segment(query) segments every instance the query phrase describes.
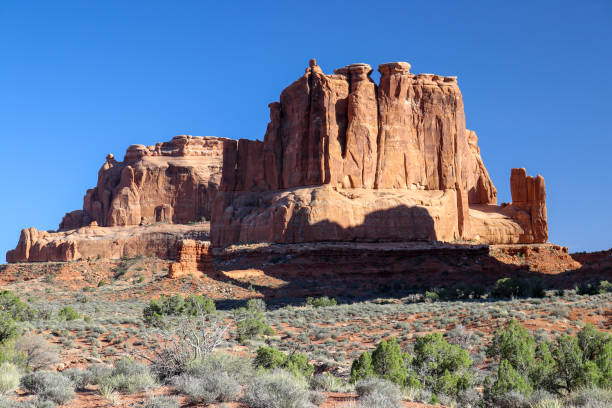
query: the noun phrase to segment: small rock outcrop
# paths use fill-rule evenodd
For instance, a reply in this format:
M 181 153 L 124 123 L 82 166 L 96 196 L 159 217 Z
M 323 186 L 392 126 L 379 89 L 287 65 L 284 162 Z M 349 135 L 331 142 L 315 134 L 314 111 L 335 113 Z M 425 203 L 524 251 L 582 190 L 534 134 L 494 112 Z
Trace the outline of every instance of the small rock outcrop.
M 180 260 L 172 274 L 180 277 L 182 265 L 198 264 L 200 254 L 208 255 L 209 244 L 186 241 L 191 223 L 210 220 L 210 248 L 221 248 L 236 244 L 271 242 L 287 244 L 328 241 L 367 242 L 450 241 L 462 240 L 490 244 L 541 243 L 548 239 L 544 178 L 527 176 L 525 169 L 511 170 L 512 204 L 497 205 L 497 193 L 481 157 L 476 132 L 466 129 L 463 101 L 456 77 L 427 74 L 412 74 L 406 61 L 381 64 L 379 85 L 371 79 L 372 67 L 363 63 L 347 65 L 327 76 L 313 59 L 302 76 L 281 92 L 279 101 L 270 104 L 270 119 L 263 141 L 211 137 L 175 136 L 171 141 L 150 146 L 131 145 L 121 162 L 109 154 L 100 170 L 96 187 L 87 191 L 82 209 L 65 214 L 57 233 L 24 229 L 17 248 L 6 255 L 9 262 L 77 259 L 95 254 L 90 237 L 96 235 L 101 255 L 113 257 L 145 250 Z M 151 225 L 170 232 L 170 239 L 145 233 Z M 184 225 L 187 230 L 177 232 L 175 225 Z M 129 238 L 114 239 L 115 233 Z M 174 248 L 161 249 L 166 244 Z

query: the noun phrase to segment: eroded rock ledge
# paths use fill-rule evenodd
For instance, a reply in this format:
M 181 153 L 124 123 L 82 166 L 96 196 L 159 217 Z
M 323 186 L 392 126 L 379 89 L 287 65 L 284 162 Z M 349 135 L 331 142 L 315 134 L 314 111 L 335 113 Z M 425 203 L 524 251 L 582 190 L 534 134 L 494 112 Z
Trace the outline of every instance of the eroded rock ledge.
M 96 187 L 87 191 L 82 209 L 65 214 L 57 233 L 24 229 L 17 248 L 6 255 L 9 262 L 24 261 L 69 260 L 98 255 L 112 257 L 143 253 L 174 259 L 182 253 L 190 263 L 215 248 L 244 243 L 273 242 L 285 244 L 332 241 L 362 242 L 457 241 L 487 244 L 540 243 L 548 240 L 544 178 L 527 176 L 525 169 L 511 170 L 512 203 L 497 206 L 497 193 L 482 160 L 475 132 L 466 129 L 462 96 L 455 77 L 410 73 L 410 63 L 396 62 L 379 65 L 380 84 L 371 79 L 372 68 L 366 64 L 350 64 L 326 76 L 313 59 L 302 76 L 281 93 L 279 102 L 270 103 L 270 120 L 263 141 L 211 137 L 175 136 L 171 141 L 150 146 L 131 145 L 121 162 L 110 153 L 100 170 Z M 210 220 L 210 243 L 179 243 L 204 231 L 186 224 Z M 173 238 L 159 238 L 166 230 Z

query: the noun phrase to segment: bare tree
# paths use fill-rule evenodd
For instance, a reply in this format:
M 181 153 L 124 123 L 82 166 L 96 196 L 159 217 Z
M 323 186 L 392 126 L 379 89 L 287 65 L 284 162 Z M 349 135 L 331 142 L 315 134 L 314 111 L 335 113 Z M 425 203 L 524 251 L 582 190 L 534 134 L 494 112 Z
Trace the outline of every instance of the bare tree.
M 153 356 L 142 355 L 143 358 L 150 361 L 152 370 L 162 379 L 183 373 L 190 362 L 204 358 L 225 342 L 230 323 L 226 323 L 219 314 L 205 314 L 201 309 L 196 317 L 190 317 L 182 316 L 172 321 L 172 327 L 154 329 L 149 332 L 149 337 L 154 338 L 158 345 L 153 351 Z
M 47 342 L 41 335 L 29 334 L 18 339 L 15 345 L 15 350 L 24 356 L 25 364 L 34 370 L 49 368 L 57 364 L 61 361 L 58 347 Z

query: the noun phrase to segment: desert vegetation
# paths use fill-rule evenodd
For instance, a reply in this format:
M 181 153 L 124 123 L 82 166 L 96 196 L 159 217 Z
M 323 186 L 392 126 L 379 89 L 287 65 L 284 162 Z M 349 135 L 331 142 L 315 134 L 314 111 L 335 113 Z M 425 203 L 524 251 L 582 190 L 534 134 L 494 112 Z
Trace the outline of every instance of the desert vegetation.
M 211 299 L 204 282 L 188 278 L 178 280 L 160 296 L 146 295 L 147 285 L 165 286 L 163 267 L 151 274 L 139 261 L 123 261 L 126 270 L 117 276 L 97 277 L 78 291 L 58 284 L 58 278 L 40 277 L 36 286 L 19 281 L 0 293 L 0 407 L 49 407 L 96 401 L 100 405 L 159 407 L 239 405 L 245 407 L 400 407 L 413 402 L 458 407 L 597 407 L 611 404 L 612 352 L 610 303 L 612 296 L 607 281 L 594 281 L 563 290 L 546 287 L 534 279 L 503 278 L 490 287 L 438 287 L 401 295 L 385 289 L 369 299 L 324 296 L 266 302 L 261 297 L 244 301 Z M 238 282 L 224 282 L 228 299 L 241 290 Z M 140 295 L 123 298 L 117 295 L 125 287 Z

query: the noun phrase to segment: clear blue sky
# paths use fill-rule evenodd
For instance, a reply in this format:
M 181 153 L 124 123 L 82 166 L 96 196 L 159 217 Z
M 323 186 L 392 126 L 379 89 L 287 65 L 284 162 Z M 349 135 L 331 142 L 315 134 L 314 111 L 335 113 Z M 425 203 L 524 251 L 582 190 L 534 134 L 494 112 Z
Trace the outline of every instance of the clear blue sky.
M 16 245 L 21 228 L 56 229 L 65 212 L 81 208 L 84 192 L 96 184 L 98 170 L 109 151 L 120 159 L 129 144 L 152 144 L 182 134 L 262 139 L 268 119 L 268 103 L 277 100 L 282 89 L 303 74 L 309 58 L 315 57 L 326 73 L 352 62 L 367 62 L 376 68 L 379 63 L 402 60 L 412 63 L 412 72 L 457 75 L 464 97 L 468 128 L 477 131 L 484 160 L 503 201 L 510 201 L 509 178 L 511 167 L 526 167 L 530 175 L 540 173 L 546 178 L 551 242 L 569 246 L 572 251 L 612 248 L 612 1 L 394 1 L 372 2 L 346 1 L 271 2 L 171 1 L 50 1 L 4 0 L 0 2 L 0 130 L 2 157 L 0 164 L 0 261 L 5 251 Z

